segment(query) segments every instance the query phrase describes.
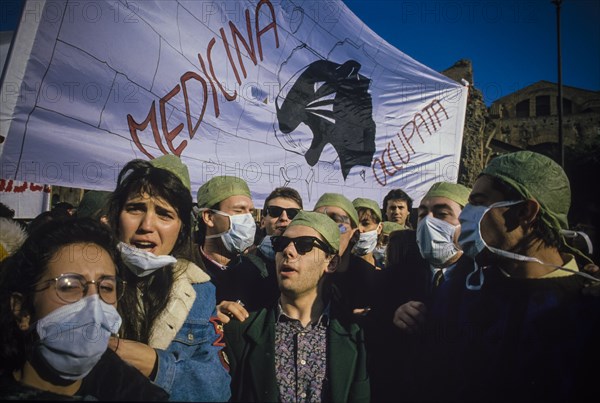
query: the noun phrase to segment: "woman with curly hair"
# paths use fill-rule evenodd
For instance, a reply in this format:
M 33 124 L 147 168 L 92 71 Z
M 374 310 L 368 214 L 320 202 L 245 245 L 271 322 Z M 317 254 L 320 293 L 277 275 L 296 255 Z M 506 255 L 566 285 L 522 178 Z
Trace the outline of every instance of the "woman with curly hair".
M 106 226 L 88 219 L 82 220 L 52 220 L 39 227 L 14 254 L 3 260 L 0 270 L 0 399 L 77 400 L 111 400 L 116 401 L 139 400 L 167 400 L 168 396 L 162 389 L 153 384 L 137 370 L 124 362 L 112 351 L 107 348 L 110 335 L 120 330 L 121 318 L 116 309 L 117 303 L 124 290 L 124 282 L 118 277 L 120 260 L 115 240 Z

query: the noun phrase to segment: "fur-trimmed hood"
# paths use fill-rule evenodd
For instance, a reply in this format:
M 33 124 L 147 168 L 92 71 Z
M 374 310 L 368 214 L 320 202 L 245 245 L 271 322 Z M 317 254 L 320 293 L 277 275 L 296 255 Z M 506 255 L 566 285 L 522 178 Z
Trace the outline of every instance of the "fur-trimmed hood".
M 17 221 L 7 218 L 0 218 L 0 261 L 14 253 L 24 242 L 27 237 L 27 232 Z

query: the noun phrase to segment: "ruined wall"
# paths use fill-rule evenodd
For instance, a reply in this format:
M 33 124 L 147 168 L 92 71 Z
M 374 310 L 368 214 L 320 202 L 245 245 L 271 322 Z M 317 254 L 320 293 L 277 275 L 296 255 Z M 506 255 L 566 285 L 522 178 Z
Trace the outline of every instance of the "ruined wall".
M 470 84 L 469 89 L 461 154 L 461 159 L 459 168 L 458 183 L 471 187 L 479 173 L 483 169 L 487 154 L 485 145 L 487 137 L 485 136 L 488 111 L 483 99 L 482 93 L 475 87 L 471 61 L 463 59 L 458 61 L 451 67 L 441 72 L 442 74 L 459 82 L 463 79 L 467 80 Z

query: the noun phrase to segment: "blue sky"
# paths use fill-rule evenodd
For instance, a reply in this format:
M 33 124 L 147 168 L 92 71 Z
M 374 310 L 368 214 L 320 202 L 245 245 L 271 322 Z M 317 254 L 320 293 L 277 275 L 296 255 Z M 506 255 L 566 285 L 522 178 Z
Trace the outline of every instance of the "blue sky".
M 556 6 L 549 0 L 344 0 L 345 4 L 369 27 L 388 42 L 409 56 L 438 71 L 448 68 L 461 59 L 471 59 L 473 66 L 475 87 L 482 91 L 487 105 L 499 98 L 540 80 L 558 82 L 556 19 Z M 561 12 L 562 84 L 596 91 L 600 91 L 600 0 L 563 0 Z
M 475 86 L 483 92 L 486 104 L 540 80 L 557 82 L 556 6 L 549 0 L 343 0 L 346 5 L 376 33 L 409 56 L 438 71 L 448 68 L 461 59 L 470 59 L 473 65 Z M 561 36 L 563 84 L 595 91 L 600 91 L 600 0 L 563 0 L 561 10 Z M 2 0 L 0 4 L 0 30 L 14 29 L 22 0 Z

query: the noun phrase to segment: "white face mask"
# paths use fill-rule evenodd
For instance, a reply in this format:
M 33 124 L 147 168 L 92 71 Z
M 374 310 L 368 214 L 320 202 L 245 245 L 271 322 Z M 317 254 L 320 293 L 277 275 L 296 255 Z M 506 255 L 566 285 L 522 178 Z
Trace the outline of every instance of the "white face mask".
M 490 210 L 493 208 L 507 207 L 521 203 L 524 201 L 501 201 L 503 202 L 494 203 L 489 206 L 474 206 L 470 204 L 466 204 L 459 216 L 459 220 L 461 224 L 461 231 L 458 242 L 465 254 L 473 259 L 486 248 L 492 251 L 494 248 L 488 246 L 482 238 L 480 225 L 483 217 Z
M 464 207 L 459 216 L 459 220 L 461 224 L 461 232 L 459 236 L 458 242 L 465 254 L 474 260 L 474 271 L 468 275 L 466 279 L 466 287 L 470 290 L 480 290 L 484 282 L 484 276 L 483 272 L 484 268 L 480 268 L 474 259 L 487 247 L 490 251 L 495 252 L 485 242 L 483 239 L 480 226 L 482 219 L 487 212 L 493 208 L 505 207 L 517 204 L 524 201 L 501 201 L 503 202 L 494 203 L 489 206 L 474 206 L 468 203 Z M 479 282 L 471 285 L 470 278 L 477 273 L 479 273 Z
M 36 329 L 40 339 L 34 350 L 34 354 L 38 355 L 55 370 L 60 377 L 67 380 L 75 380 L 84 378 L 93 368 L 106 350 L 111 333 L 117 333 L 121 325 L 121 317 L 113 306 L 105 303 L 100 299 L 98 293 L 84 298 L 77 302 L 63 306 L 53 311 L 37 322 Z
M 386 253 L 386 247 L 384 246 L 379 246 L 381 247 L 376 247 L 373 251 L 374 258 L 378 261 L 383 262 L 384 262 Z
M 491 246 L 486 243 L 481 234 L 481 223 L 482 219 L 487 212 L 493 208 L 507 207 L 524 202 L 523 200 L 520 201 L 504 201 L 493 204 L 489 206 L 475 206 L 467 204 L 462 211 L 459 217 L 462 227 L 458 242 L 465 254 L 474 259 L 486 248 L 493 253 L 499 256 L 510 259 L 527 262 L 534 262 L 546 266 L 553 267 L 557 269 L 571 272 L 597 282 L 598 279 L 586 273 L 572 270 L 559 266 L 545 263 L 534 257 L 526 256 L 496 248 Z M 475 270 L 466 277 L 466 287 L 472 290 L 477 290 L 481 289 L 484 279 L 483 271 L 486 267 L 480 268 L 475 261 Z M 469 283 L 471 277 L 479 271 L 479 285 L 474 285 Z
M 176 263 L 177 261 L 175 257 L 168 255 L 157 256 L 152 253 L 135 247 L 123 242 L 119 242 L 117 246 L 121 254 L 124 263 L 136 276 L 141 277 L 147 276 L 159 269 L 168 265 Z
M 443 220 L 430 216 L 426 216 L 417 224 L 416 237 L 417 242 L 422 257 L 428 261 L 432 266 L 440 268 L 445 267 L 447 262 L 453 258 L 460 250 L 453 241 L 456 230 L 460 225 L 455 226 Z
M 207 239 L 220 237 L 225 247 L 231 253 L 241 253 L 253 244 L 256 230 L 256 224 L 253 217 L 250 213 L 234 215 L 230 215 L 224 212 L 217 210 L 211 210 L 215 213 L 224 216 L 229 217 L 230 223 L 230 227 L 227 231 L 220 234 L 211 235 L 206 237 Z
M 353 248 L 352 253 L 359 256 L 363 256 L 368 254 L 374 251 L 374 250 L 377 245 L 377 240 L 378 236 L 377 229 L 365 232 L 360 234 L 359 239 Z
M 272 261 L 276 260 L 275 259 L 276 254 L 272 245 L 271 239 L 271 235 L 266 235 L 263 239 L 258 247 L 258 248 L 264 256 L 268 259 Z

